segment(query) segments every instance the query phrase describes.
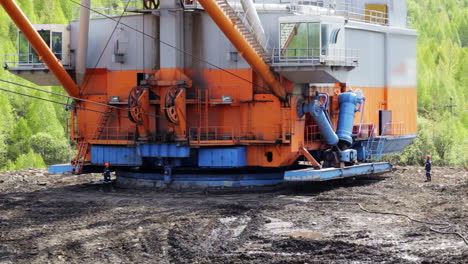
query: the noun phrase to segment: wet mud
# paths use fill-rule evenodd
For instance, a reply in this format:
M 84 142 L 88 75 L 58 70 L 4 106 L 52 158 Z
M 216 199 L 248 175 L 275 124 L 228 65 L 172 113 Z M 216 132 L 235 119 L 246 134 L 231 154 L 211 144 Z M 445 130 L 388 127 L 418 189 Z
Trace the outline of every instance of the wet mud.
M 220 191 L 186 192 L 120 189 L 108 184 L 92 183 L 101 179 L 101 175 L 49 175 L 43 170 L 26 170 L 0 173 L 0 263 L 468 263 L 468 247 L 456 233 L 468 237 L 468 172 L 460 168 L 435 168 L 432 182 L 424 183 L 424 170 L 416 167 L 399 167 L 394 172 L 378 176 L 366 176 L 354 180 L 336 181 L 280 188 L 267 192 L 224 192 Z M 433 230 L 449 233 L 438 233 Z

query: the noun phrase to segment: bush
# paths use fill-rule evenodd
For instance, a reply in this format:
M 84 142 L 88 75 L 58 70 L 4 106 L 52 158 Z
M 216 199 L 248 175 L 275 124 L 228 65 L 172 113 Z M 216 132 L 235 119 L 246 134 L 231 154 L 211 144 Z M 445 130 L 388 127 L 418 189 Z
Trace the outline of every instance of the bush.
M 17 159 L 15 163 L 14 169 L 17 170 L 25 168 L 45 168 L 46 166 L 40 154 L 35 153 L 31 150 L 26 154 L 21 154 Z
M 51 135 L 47 133 L 41 132 L 31 137 L 30 142 L 31 147 L 35 152 L 40 154 L 47 165 L 68 162 L 70 161 L 71 153 L 69 144 L 66 140 L 56 139 Z

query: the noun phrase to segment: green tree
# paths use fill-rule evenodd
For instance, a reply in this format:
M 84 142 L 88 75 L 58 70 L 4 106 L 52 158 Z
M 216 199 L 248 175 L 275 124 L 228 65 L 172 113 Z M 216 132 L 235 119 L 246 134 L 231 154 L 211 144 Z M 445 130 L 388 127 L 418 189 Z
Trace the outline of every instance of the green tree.
M 66 140 L 57 140 L 51 135 L 47 133 L 42 132 L 35 135 L 31 137 L 31 148 L 37 153 L 41 155 L 45 163 L 45 164 L 49 165 L 59 163 L 69 162 L 71 155 L 70 146 Z

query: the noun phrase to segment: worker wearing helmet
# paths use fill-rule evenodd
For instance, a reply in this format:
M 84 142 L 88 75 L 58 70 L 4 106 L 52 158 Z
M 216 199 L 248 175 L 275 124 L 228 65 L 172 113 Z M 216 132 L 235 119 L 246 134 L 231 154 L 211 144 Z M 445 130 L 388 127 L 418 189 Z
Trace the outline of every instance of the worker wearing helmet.
M 103 174 L 104 178 L 104 182 L 110 182 L 111 178 L 110 171 L 110 165 L 109 163 L 105 163 L 104 166 L 105 166 Z
M 431 156 L 429 155 L 427 155 L 426 158 L 425 171 L 426 169 L 426 182 L 430 182 L 431 180 L 431 174 L 430 174 L 432 163 Z

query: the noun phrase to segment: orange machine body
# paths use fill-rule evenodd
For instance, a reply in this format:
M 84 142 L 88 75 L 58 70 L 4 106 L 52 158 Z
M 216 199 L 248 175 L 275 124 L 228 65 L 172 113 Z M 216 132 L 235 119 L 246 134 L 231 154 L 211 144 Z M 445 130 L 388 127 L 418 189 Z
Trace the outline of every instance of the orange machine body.
M 313 167 L 350 165 L 382 154 L 400 152 L 416 135 L 416 84 L 413 69 L 415 58 L 415 32 L 381 18 L 376 24 L 328 12 L 316 14 L 300 3 L 294 8 L 303 15 L 291 12 L 289 4 L 272 2 L 266 5 L 254 5 L 259 12 L 266 33 L 273 37 L 271 42 L 280 48 L 272 49 L 258 41 L 260 33 L 248 26 L 249 18 L 243 18 L 244 8 L 238 1 L 202 0 L 182 4 L 178 1 L 165 1 L 153 11 L 140 6 L 132 9 L 135 15 L 123 16 L 121 24 L 115 25 L 120 19 L 97 18 L 91 20 L 87 70 L 82 86 L 78 87 L 12 0 L 0 0 L 2 5 L 67 92 L 76 99 L 71 107 L 70 130 L 71 138 L 77 142 L 78 153 L 72 162 L 75 173 L 99 170 L 105 162 L 124 169 L 164 170 L 165 175 L 171 173 L 169 168 L 291 168 L 305 163 Z M 328 118 L 326 122 L 334 131 L 338 130 L 342 111 L 339 95 L 351 93 L 366 99 L 350 118 L 354 120 L 352 128 L 353 144 L 347 154 L 358 153 L 358 159 L 327 163 L 331 153 L 344 153 L 345 149 L 325 143 L 322 129 L 308 108 L 316 100 Z M 75 48 L 78 24 L 75 20 L 70 26 L 71 33 L 70 50 Z M 359 55 L 348 52 L 348 47 L 361 49 Z M 378 151 L 373 149 L 376 141 Z

